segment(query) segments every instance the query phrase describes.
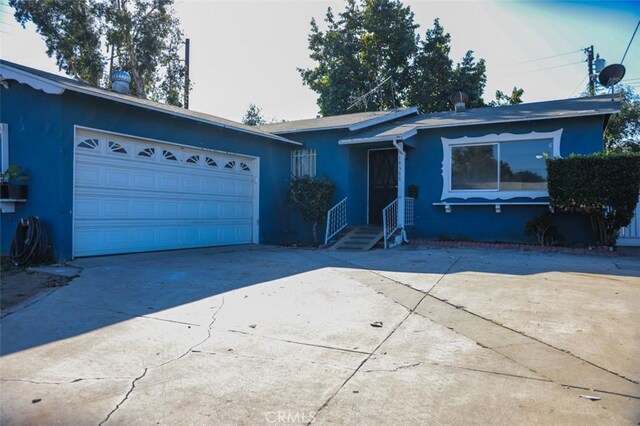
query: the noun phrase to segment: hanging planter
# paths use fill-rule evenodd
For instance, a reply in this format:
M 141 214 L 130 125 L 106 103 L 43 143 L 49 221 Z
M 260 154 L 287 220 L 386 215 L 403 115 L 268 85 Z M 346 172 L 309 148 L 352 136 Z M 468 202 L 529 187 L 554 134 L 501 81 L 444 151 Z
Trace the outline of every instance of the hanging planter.
M 18 183 L 29 179 L 29 176 L 23 173 L 21 166 L 11 164 L 4 173 L 0 174 L 0 179 L 2 183 L 0 187 L 0 199 L 23 200 L 27 199 L 28 189 L 27 185 Z

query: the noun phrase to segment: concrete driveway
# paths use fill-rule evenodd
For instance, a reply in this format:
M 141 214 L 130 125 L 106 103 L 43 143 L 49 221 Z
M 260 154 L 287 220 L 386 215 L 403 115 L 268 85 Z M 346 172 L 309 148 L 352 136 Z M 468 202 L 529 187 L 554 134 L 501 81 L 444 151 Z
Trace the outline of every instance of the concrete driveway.
M 75 262 L 83 271 L 74 281 L 1 319 L 1 424 L 281 424 L 285 423 L 354 424 L 637 424 L 640 418 L 640 258 L 546 254 L 506 250 L 401 248 L 355 253 L 248 246 L 82 259 Z

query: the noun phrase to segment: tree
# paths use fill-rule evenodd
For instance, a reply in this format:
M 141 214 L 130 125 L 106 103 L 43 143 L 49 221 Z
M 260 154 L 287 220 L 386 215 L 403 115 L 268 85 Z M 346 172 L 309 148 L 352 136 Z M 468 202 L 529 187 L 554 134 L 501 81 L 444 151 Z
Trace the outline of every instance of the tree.
M 517 105 L 522 103 L 522 95 L 524 94 L 524 90 L 515 86 L 514 85 L 510 96 L 497 89 L 495 95 L 495 100 L 492 101 L 487 105 L 490 106 Z
M 452 80 L 452 71 L 453 61 L 449 58 L 451 38 L 449 34 L 444 32 L 444 28 L 440 24 L 440 20 L 435 18 L 433 28 L 426 31 L 425 40 L 418 42 L 420 46 L 414 60 L 414 65 L 411 70 L 412 80 L 408 93 L 408 103 L 419 107 L 421 112 L 432 112 L 448 110 L 451 106 L 450 97 L 453 93 Z
M 473 51 L 469 50 L 463 58 L 461 63 L 458 63 L 456 67 L 453 71 L 452 80 L 452 86 L 455 92 L 462 91 L 468 95 L 467 107 L 473 108 L 486 106 L 482 97 L 486 83 L 486 67 L 484 59 L 475 60 L 473 56 Z
M 408 105 L 416 105 L 422 112 L 443 111 L 451 108 L 450 96 L 456 91 L 465 91 L 469 96 L 469 106 L 483 106 L 482 96 L 486 82 L 486 67 L 483 59 L 475 60 L 472 51 L 468 51 L 460 63 L 454 68 L 453 61 L 449 58 L 451 38 L 436 18 L 432 29 L 427 30 L 424 41 L 415 33 L 418 28 L 412 11 L 398 0 L 348 0 L 345 10 L 336 18 L 329 7 L 325 19 L 328 28 L 324 31 L 320 30 L 315 20 L 311 20 L 311 31 L 309 37 L 310 56 L 316 63 L 315 68 L 299 69 L 303 83 L 318 94 L 318 105 L 323 116 L 362 111 L 392 108 Z
M 623 152 L 640 152 L 640 96 L 636 95 L 632 88 L 626 87 L 620 91 L 621 101 L 621 111 L 610 119 L 608 124 L 604 133 L 604 143 L 606 151 Z
M 319 224 L 325 222 L 327 213 L 332 206 L 333 198 L 336 190 L 336 186 L 333 182 L 326 178 L 318 177 L 303 176 L 291 178 L 288 194 L 291 204 L 302 211 L 303 220 L 312 224 L 312 234 L 315 245 L 318 245 L 317 228 Z
M 264 124 L 267 122 L 263 116 L 260 108 L 254 104 L 250 104 L 245 114 L 242 119 L 242 123 L 251 126 L 255 126 Z
M 308 38 L 311 59 L 317 62 L 317 67 L 306 69 L 299 69 L 303 83 L 319 94 L 318 105 L 323 116 L 352 112 L 390 108 L 402 105 L 409 86 L 411 62 L 416 50 L 415 30 L 418 26 L 413 21 L 413 13 L 398 1 L 390 0 L 365 0 L 358 4 L 353 0 L 348 0 L 345 10 L 336 18 L 329 7 L 325 19 L 327 30 L 321 32 L 314 18 L 311 22 L 311 32 Z M 369 97 L 349 108 L 353 101 L 376 88 Z
M 109 82 L 107 64 L 113 60 L 113 69 L 127 70 L 132 78 L 132 94 L 144 98 L 148 98 L 182 107 L 182 95 L 185 85 L 185 64 L 179 59 L 179 51 L 183 43 L 183 36 L 173 9 L 173 0 L 9 0 L 9 5 L 15 9 L 15 18 L 23 26 L 32 21 L 46 42 L 48 56 L 55 56 L 58 67 L 70 75 L 96 85 L 108 86 Z

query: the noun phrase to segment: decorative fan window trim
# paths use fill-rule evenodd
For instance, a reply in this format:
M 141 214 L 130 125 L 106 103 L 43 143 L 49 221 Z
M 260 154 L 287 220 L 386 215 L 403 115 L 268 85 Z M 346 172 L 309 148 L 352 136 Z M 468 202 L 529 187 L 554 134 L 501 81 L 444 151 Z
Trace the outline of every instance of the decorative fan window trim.
M 218 165 L 214 158 L 208 157 L 205 158 L 205 162 L 208 166 L 212 167 L 216 167 L 217 169 Z
M 197 165 L 195 164 L 199 164 L 200 160 L 200 156 L 195 154 L 190 156 L 185 160 L 185 163 L 192 164 Z
M 117 142 L 113 141 L 109 141 L 108 143 L 108 147 L 111 152 L 119 154 L 128 154 L 128 153 L 124 146 L 121 144 Z
M 147 147 L 139 151 L 137 155 L 138 157 L 149 158 L 153 158 L 155 155 L 155 148 L 151 147 Z
M 162 151 L 162 157 L 167 160 L 170 161 L 178 161 L 178 159 L 176 155 L 172 152 L 168 150 L 164 149 Z
M 524 197 L 533 199 L 537 198 L 548 197 L 548 190 L 502 190 L 496 189 L 456 190 L 452 189 L 452 148 L 467 146 L 479 147 L 493 145 L 497 145 L 499 153 L 500 144 L 513 142 L 524 143 L 528 141 L 545 140 L 550 140 L 552 144 L 551 155 L 555 157 L 560 157 L 560 146 L 563 129 L 562 128 L 552 132 L 537 132 L 533 131 L 527 134 L 513 134 L 509 133 L 491 134 L 479 137 L 466 137 L 451 139 L 442 137 L 443 153 L 442 172 L 443 184 L 441 201 L 453 198 L 465 199 L 476 198 L 491 200 L 503 200 Z M 497 160 L 499 165 L 500 159 L 499 154 Z
M 244 171 L 250 172 L 251 170 L 251 168 L 246 163 L 242 162 L 241 161 L 240 166 L 241 170 Z
M 79 142 L 77 146 L 79 148 L 95 150 L 99 149 L 99 139 L 95 138 L 86 138 Z
M 235 160 L 231 160 L 226 163 L 224 167 L 226 169 L 235 169 L 236 165 L 236 161 Z

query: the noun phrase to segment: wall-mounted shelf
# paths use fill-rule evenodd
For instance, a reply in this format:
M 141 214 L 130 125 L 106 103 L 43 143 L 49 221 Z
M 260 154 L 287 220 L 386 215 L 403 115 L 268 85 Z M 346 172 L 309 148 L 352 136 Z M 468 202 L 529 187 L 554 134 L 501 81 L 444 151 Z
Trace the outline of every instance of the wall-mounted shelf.
M 27 201 L 26 199 L 0 199 L 0 211 L 3 213 L 14 213 L 15 211 L 15 204 L 18 203 L 23 203 Z
M 434 206 L 443 206 L 446 213 L 451 213 L 453 206 L 494 206 L 496 213 L 501 213 L 502 209 L 502 206 L 518 206 L 545 205 L 549 206 L 549 202 L 442 202 L 438 203 L 433 203 Z

